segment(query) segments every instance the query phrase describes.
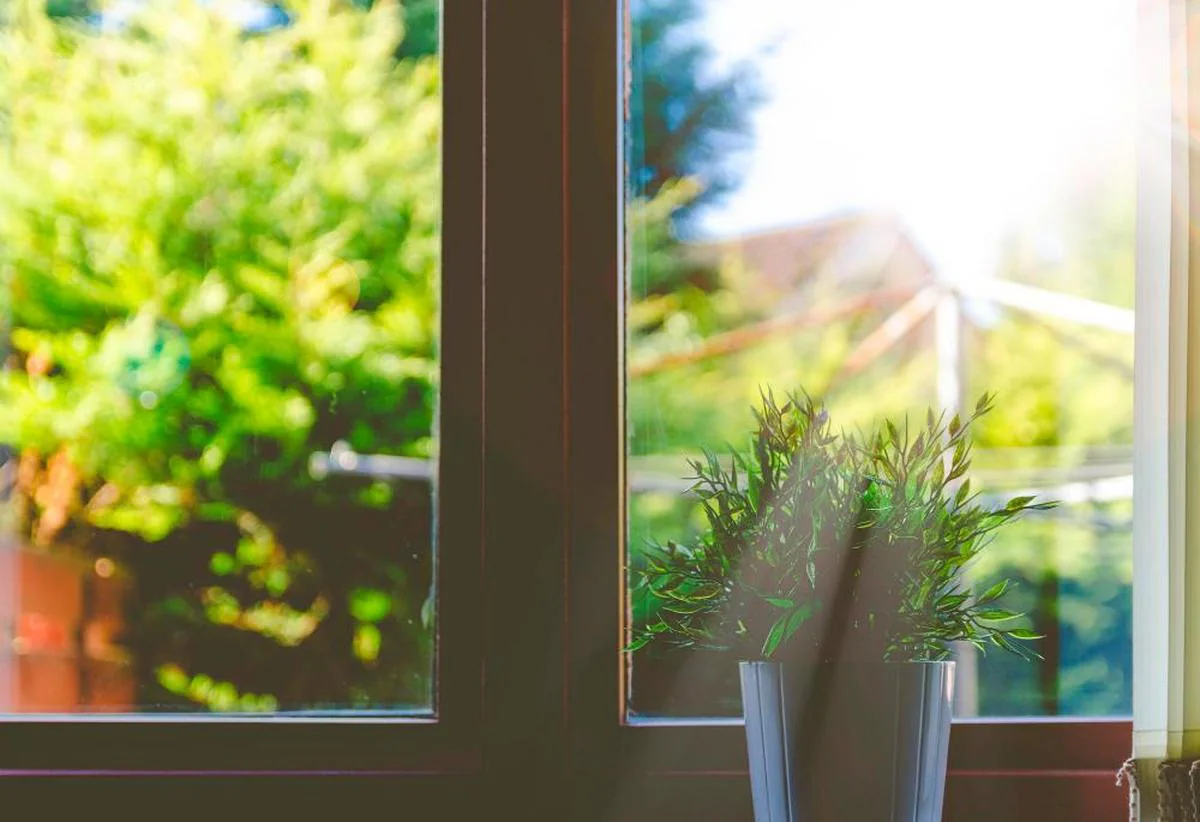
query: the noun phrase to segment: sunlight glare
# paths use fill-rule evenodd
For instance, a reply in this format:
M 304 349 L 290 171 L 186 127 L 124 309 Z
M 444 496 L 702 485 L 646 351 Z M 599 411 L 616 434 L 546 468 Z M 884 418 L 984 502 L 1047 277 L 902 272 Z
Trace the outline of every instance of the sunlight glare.
M 745 186 L 704 223 L 709 234 L 724 236 L 808 220 L 847 210 L 879 210 L 897 213 L 947 278 L 990 276 L 998 241 L 1014 224 L 1035 221 L 1063 187 L 1130 154 L 1135 123 L 1133 5 L 1129 0 L 1022 0 L 986 5 L 958 0 L 841 0 L 837 3 L 785 0 L 741 0 L 710 5 L 709 27 L 726 61 L 750 57 L 755 44 L 777 36 L 777 51 L 759 63 L 770 99 L 756 118 L 756 141 Z

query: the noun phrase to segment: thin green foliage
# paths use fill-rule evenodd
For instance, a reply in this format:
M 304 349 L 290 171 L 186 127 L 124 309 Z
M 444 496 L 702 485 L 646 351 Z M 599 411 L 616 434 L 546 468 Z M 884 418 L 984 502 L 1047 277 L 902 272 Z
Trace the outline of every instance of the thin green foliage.
M 1003 581 L 980 593 L 968 589 L 962 571 L 990 543 L 996 531 L 1027 511 L 1046 510 L 1057 504 L 1017 496 L 998 508 L 984 506 L 970 484 L 971 426 L 992 409 L 993 397 L 984 395 L 966 419 L 929 412 L 918 430 L 888 421 L 872 435 L 833 433 L 827 412 L 807 395 L 789 395 L 781 405 L 769 390 L 763 393 L 749 449 L 724 463 L 714 452 L 693 463 L 695 492 L 704 507 L 709 527 L 695 545 L 649 545 L 638 586 L 662 604 L 651 619 L 636 629 L 629 651 L 651 645 L 733 651 L 744 659 L 777 658 L 785 654 L 821 661 L 836 655 L 857 659 L 940 660 L 948 658 L 954 642 L 967 642 L 981 649 L 993 646 L 1027 657 L 1037 656 L 1028 643 L 1038 636 L 1014 624 L 1020 617 L 1001 606 L 1010 583 Z

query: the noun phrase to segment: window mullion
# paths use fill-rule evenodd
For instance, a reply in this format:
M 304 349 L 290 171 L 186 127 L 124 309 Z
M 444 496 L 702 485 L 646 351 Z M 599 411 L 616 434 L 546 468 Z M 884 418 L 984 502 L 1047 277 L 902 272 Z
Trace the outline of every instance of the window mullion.
M 563 763 L 565 618 L 564 614 L 565 510 L 564 313 L 562 0 L 491 0 L 487 3 L 485 58 L 485 294 L 484 339 L 485 455 L 484 576 L 483 597 L 476 627 L 484 638 L 484 759 L 496 807 L 518 808 L 530 818 L 551 818 Z
M 570 675 L 570 738 L 573 768 L 579 776 L 574 793 L 581 808 L 608 808 L 625 789 L 631 763 L 620 749 L 623 661 L 618 655 L 623 629 L 624 458 L 625 444 L 623 388 L 624 316 L 623 249 L 622 56 L 623 0 L 569 0 L 567 12 L 568 183 L 566 193 L 568 252 L 568 485 L 570 497 L 569 577 Z

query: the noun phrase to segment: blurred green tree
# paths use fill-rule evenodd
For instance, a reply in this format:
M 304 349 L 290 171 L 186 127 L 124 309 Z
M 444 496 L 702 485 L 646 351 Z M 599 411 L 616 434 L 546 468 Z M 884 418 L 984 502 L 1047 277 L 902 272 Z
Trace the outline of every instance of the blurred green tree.
M 4 30 L 0 69 L 0 263 L 13 356 L 0 381 L 0 439 L 21 452 L 20 504 L 27 539 L 45 545 L 73 543 L 116 557 L 137 581 L 129 641 L 137 655 L 146 706 L 198 704 L 216 708 L 426 705 L 430 696 L 430 493 L 428 485 L 311 477 L 308 457 L 341 439 L 357 450 L 430 458 L 436 390 L 440 97 L 436 60 L 394 60 L 401 33 L 395 14 L 317 3 L 295 7 L 293 24 L 252 39 L 191 2 L 164 12 L 149 6 L 129 33 L 104 35 L 53 22 L 31 6 Z
M 628 149 L 630 184 L 636 194 L 653 199 L 669 182 L 689 178 L 700 181 L 703 187 L 694 198 L 676 210 L 672 221 L 684 231 L 705 207 L 712 206 L 737 187 L 743 172 L 739 162 L 753 139 L 752 116 L 765 99 L 757 69 L 750 61 L 727 68 L 719 68 L 713 43 L 702 27 L 708 5 L 702 0 L 631 0 L 632 68 L 634 77 Z

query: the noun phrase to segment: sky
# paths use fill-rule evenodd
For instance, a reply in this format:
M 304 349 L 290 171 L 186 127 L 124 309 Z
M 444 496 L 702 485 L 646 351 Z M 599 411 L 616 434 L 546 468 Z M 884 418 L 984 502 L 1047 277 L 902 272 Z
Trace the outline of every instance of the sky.
M 970 0 L 711 0 L 705 26 L 723 64 L 752 58 L 758 65 L 770 99 L 754 119 L 756 142 L 742 188 L 703 219 L 703 234 L 729 236 L 811 220 L 834 213 L 864 209 L 895 212 L 947 278 L 990 276 L 999 240 L 1014 224 L 1034 222 L 1074 175 L 1105 173 L 1132 160 L 1136 127 L 1135 0 L 1007 0 L 982 4 Z

